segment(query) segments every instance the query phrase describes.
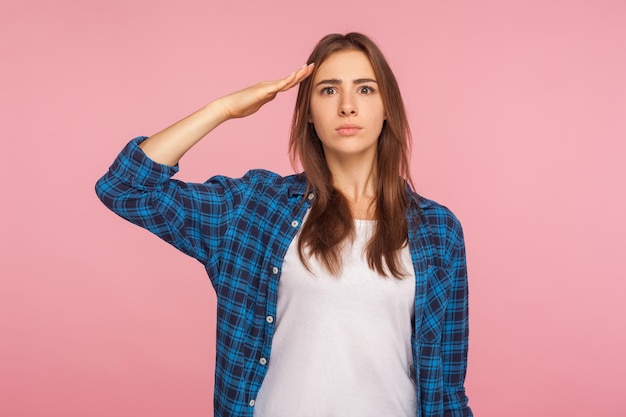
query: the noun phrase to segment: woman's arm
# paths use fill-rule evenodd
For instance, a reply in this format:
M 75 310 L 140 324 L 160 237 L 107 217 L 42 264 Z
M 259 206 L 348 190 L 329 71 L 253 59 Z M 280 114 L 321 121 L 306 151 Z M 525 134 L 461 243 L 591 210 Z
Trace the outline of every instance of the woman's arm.
M 211 102 L 204 107 L 174 124 L 155 134 L 140 144 L 141 148 L 147 156 L 155 162 L 171 166 L 175 166 L 183 155 L 205 136 L 220 124 L 229 119 L 245 117 L 254 113 L 265 104 L 274 99 L 279 92 L 287 91 L 309 76 L 313 69 L 313 63 L 302 67 L 288 76 L 279 80 L 259 83 Z
M 143 137 L 135 138 L 122 150 L 109 169 L 96 183 L 96 192 L 101 201 L 116 214 L 135 224 L 152 232 L 180 250 L 205 264 L 209 263 L 224 233 L 224 220 L 238 204 L 249 184 L 254 183 L 258 175 L 252 172 L 239 179 L 215 177 L 201 184 L 187 183 L 170 178 L 178 171 L 177 162 L 190 148 L 219 124 L 231 118 L 244 117 L 255 112 L 264 104 L 272 100 L 278 92 L 287 91 L 312 73 L 312 66 L 307 66 L 278 81 L 260 83 L 216 100 L 196 112 L 149 138 Z
M 452 269 L 452 285 L 450 291 L 450 297 L 446 310 L 442 338 L 442 356 L 444 384 L 444 417 L 472 417 L 472 411 L 468 405 L 468 399 L 465 393 L 464 382 L 466 374 L 467 364 L 469 330 L 468 311 L 468 281 L 466 261 L 466 253 L 462 227 L 455 217 L 453 224 L 453 235 L 450 252 L 450 265 Z

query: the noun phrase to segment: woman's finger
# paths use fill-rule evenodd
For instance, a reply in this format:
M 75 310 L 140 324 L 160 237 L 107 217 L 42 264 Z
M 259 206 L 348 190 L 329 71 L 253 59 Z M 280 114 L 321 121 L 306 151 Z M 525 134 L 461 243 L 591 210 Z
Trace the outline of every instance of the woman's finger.
M 288 82 L 282 86 L 282 87 L 279 91 L 283 92 L 288 90 L 298 84 L 312 74 L 314 66 L 314 63 L 310 63 L 312 64 L 305 65 L 284 79 L 282 80 L 287 80 Z
M 296 79 L 298 72 L 302 70 L 306 66 L 304 66 L 281 79 L 275 81 L 266 83 L 268 84 L 272 92 L 277 92 L 284 91 L 284 88 L 292 83 Z
M 283 92 L 288 90 L 294 86 L 298 84 L 312 73 L 312 69 L 314 64 L 305 65 L 304 65 L 284 78 L 269 83 L 271 92 Z

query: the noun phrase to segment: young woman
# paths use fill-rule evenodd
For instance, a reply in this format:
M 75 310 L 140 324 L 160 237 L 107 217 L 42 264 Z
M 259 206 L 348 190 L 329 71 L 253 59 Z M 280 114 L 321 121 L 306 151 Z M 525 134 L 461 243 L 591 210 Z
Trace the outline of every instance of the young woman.
M 463 235 L 459 222 L 448 209 L 415 193 L 410 186 L 408 156 L 410 132 L 398 85 L 382 53 L 368 37 L 357 33 L 327 35 L 318 43 L 304 67 L 281 80 L 260 83 L 217 100 L 153 136 L 132 139 L 95 187 L 104 205 L 126 219 L 152 232 L 204 264 L 217 294 L 217 347 L 214 416 L 295 417 L 359 416 L 472 416 L 464 389 L 467 358 L 468 328 L 467 279 Z M 202 184 L 186 183 L 169 178 L 178 171 L 178 161 L 190 148 L 222 122 L 254 113 L 277 94 L 299 85 L 290 142 L 291 157 L 301 163 L 305 173 L 285 177 L 263 170 L 252 170 L 239 179 L 217 176 Z

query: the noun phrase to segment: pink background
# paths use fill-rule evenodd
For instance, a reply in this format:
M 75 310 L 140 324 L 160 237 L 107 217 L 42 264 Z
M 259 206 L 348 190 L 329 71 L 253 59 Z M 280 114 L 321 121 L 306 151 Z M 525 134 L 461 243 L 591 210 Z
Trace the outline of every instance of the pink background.
M 152 134 L 218 96 L 260 80 L 280 78 L 303 64 L 316 41 L 326 33 L 356 30 L 370 35 L 386 54 L 401 84 L 414 134 L 413 171 L 420 192 L 449 206 L 464 223 L 471 285 L 471 337 L 467 389 L 475 414 L 482 417 L 561 416 L 626 416 L 624 388 L 626 337 L 625 208 L 626 158 L 626 4 L 622 1 L 314 1 L 271 0 L 246 2 L 123 0 L 96 1 L 2 1 L 0 8 L 0 112 L 2 120 L 2 250 L 0 256 L 0 416 L 211 416 L 216 298 L 201 265 L 108 211 L 97 199 L 92 187 L 127 141 L 135 136 Z M 290 174 L 286 144 L 295 92 L 291 90 L 250 118 L 224 124 L 183 159 L 179 178 L 199 182 L 216 173 L 237 176 L 256 166 Z

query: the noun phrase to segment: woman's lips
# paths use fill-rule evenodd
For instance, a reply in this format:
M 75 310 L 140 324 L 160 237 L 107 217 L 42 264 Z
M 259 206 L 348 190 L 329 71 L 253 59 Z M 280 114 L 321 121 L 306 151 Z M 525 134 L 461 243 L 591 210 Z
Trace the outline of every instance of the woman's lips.
M 355 135 L 361 130 L 360 126 L 350 124 L 346 124 L 341 126 L 336 129 L 337 133 L 341 136 L 351 136 Z

